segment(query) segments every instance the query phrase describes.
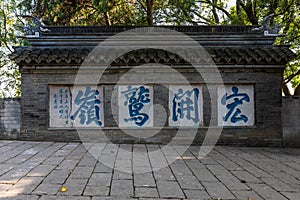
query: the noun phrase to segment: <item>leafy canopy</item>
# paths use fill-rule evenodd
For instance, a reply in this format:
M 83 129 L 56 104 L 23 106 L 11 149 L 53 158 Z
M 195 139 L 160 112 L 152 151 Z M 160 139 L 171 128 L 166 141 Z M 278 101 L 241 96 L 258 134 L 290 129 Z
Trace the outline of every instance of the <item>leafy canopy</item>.
M 257 25 L 261 24 L 266 16 L 273 14 L 270 25 L 279 24 L 284 25 L 280 33 L 288 35 L 285 37 L 279 37 L 276 43 L 282 45 L 290 44 L 292 49 L 297 55 L 297 59 L 288 64 L 284 74 L 283 90 L 286 95 L 292 94 L 288 89 L 287 84 L 290 83 L 295 87 L 300 84 L 300 50 L 299 46 L 300 42 L 300 0 L 91 0 L 33 0 L 29 1 L 7 0 L 0 0 L 2 6 L 0 13 L 1 40 L 0 65 L 1 87 L 1 91 L 0 95 L 8 95 L 7 91 L 14 91 L 10 95 L 20 96 L 20 75 L 15 64 L 10 61 L 7 56 L 12 45 L 22 44 L 22 40 L 17 38 L 18 30 L 16 26 L 20 21 L 14 14 L 32 14 L 36 16 L 45 24 L 49 26 L 100 25 L 107 26 L 130 25 L 238 25 Z

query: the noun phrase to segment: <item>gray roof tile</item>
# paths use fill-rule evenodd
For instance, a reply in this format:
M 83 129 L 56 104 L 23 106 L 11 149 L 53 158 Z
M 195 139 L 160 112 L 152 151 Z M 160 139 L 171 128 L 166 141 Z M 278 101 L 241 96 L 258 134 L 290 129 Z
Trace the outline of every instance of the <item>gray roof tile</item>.
M 205 58 L 196 54 L 195 52 L 188 50 L 181 52 L 184 57 L 190 57 L 194 62 L 202 63 L 201 59 L 205 59 L 203 62 L 207 63 L 212 58 L 216 64 L 270 64 L 283 65 L 295 58 L 295 54 L 286 46 L 273 46 L 275 47 L 261 48 L 256 47 L 250 48 L 207 48 L 206 50 L 211 56 L 211 58 Z M 56 65 L 66 64 L 69 65 L 80 65 L 84 60 L 88 63 L 92 63 L 96 64 L 104 61 L 106 64 L 110 55 L 117 52 L 117 49 L 112 49 L 113 53 L 109 50 L 106 51 L 106 55 L 92 56 L 87 57 L 93 48 L 56 48 L 16 47 L 14 52 L 9 57 L 21 66 L 27 64 L 37 65 L 41 64 Z M 148 49 L 139 49 L 141 50 L 132 51 L 117 58 L 111 65 L 134 65 L 146 63 L 179 64 L 188 63 L 181 57 L 173 53 L 162 50 Z

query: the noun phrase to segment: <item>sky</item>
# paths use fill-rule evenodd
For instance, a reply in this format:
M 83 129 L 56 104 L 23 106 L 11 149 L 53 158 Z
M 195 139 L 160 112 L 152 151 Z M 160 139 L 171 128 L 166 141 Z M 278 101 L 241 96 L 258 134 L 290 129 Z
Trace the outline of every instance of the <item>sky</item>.
M 229 0 L 229 4 L 230 6 L 234 6 L 236 2 L 236 0 Z

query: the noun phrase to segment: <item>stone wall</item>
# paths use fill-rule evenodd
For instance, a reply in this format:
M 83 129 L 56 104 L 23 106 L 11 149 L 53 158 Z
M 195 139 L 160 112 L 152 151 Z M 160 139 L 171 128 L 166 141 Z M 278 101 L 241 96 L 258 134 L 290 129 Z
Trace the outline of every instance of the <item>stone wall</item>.
M 254 85 L 255 97 L 255 122 L 254 126 L 240 127 L 225 127 L 219 140 L 219 144 L 241 145 L 254 146 L 282 146 L 281 105 L 281 87 L 282 67 L 260 66 L 246 66 L 219 66 L 225 84 L 250 84 Z M 29 140 L 66 141 L 81 141 L 76 130 L 77 129 L 53 128 L 49 128 L 49 86 L 54 85 L 70 85 L 74 84 L 77 71 L 76 66 L 27 66 L 22 69 L 22 125 L 20 135 L 20 139 Z M 106 71 L 99 84 L 104 86 L 104 109 L 105 127 L 103 129 L 105 133 L 113 142 L 138 143 L 168 143 L 176 134 L 178 129 L 164 126 L 158 135 L 148 138 L 137 138 L 126 135 L 117 126 L 114 119 L 111 108 L 112 101 L 111 96 L 114 86 L 117 81 L 127 70 L 123 67 L 121 71 L 115 66 L 116 70 L 112 69 Z M 204 121 L 195 138 L 194 144 L 201 144 L 204 138 L 209 125 L 217 130 L 217 114 L 215 108 L 211 114 L 210 98 L 216 99 L 217 95 L 217 87 L 210 97 L 202 77 L 197 75 L 193 69 L 186 66 L 182 66 L 175 69 L 185 76 L 191 84 L 203 84 L 203 111 Z M 158 97 L 153 104 L 161 104 L 168 112 L 168 92 L 165 87 L 155 86 L 154 91 L 154 95 Z M 167 116 L 163 115 L 157 115 L 165 119 L 154 119 L 159 121 L 163 120 L 167 121 Z M 204 71 L 202 76 L 209 76 L 210 71 Z M 169 80 L 174 84 L 177 80 Z M 214 104 L 218 104 L 215 99 Z
M 282 97 L 282 118 L 283 140 L 285 147 L 300 147 L 300 111 L 300 97 Z M 14 139 L 18 138 L 20 129 L 20 99 L 16 98 L 13 99 L 9 98 L 0 99 L 0 139 Z M 32 134 L 24 132 L 21 136 L 27 135 L 27 139 L 38 140 L 64 140 L 63 136 L 66 136 L 62 132 L 54 134 L 61 137 L 51 139 L 51 135 L 47 134 L 43 135 L 38 133 L 34 134 L 40 138 L 28 137 Z M 163 134 L 165 134 L 164 140 L 160 141 L 159 139 L 164 139 L 162 138 L 156 138 L 148 139 L 148 141 L 153 143 L 158 142 L 167 142 L 167 140 L 171 138 L 171 135 L 167 133 L 166 129 Z M 129 138 L 127 138 L 122 134 L 117 131 L 111 131 L 111 133 L 114 137 L 119 136 L 119 140 L 129 141 Z M 242 134 L 247 135 L 242 139 L 245 140 L 250 136 L 249 130 L 243 129 L 245 130 L 236 129 L 245 133 Z M 225 140 L 224 138 L 237 138 L 232 136 L 237 134 L 227 134 L 223 136 L 223 141 Z M 77 138 L 76 133 L 69 135 L 69 140 L 74 140 Z M 116 126 L 112 120 L 111 122 L 111 126 Z M 109 102 L 109 96 L 106 101 Z M 58 129 L 54 132 L 60 132 Z M 109 106 L 107 106 L 107 110 L 109 110 Z M 33 127 L 29 125 L 26 127 Z M 223 131 L 228 132 L 226 129 Z M 109 89 L 110 90 L 108 86 L 107 93 Z M 168 105 L 164 105 L 165 108 Z M 207 115 L 206 120 L 207 122 Z M 43 120 L 46 121 L 46 119 Z
M 0 139 L 14 139 L 18 138 L 20 130 L 20 123 L 21 119 L 20 118 L 21 115 L 20 100 L 19 98 L 2 98 L 4 99 L 0 99 Z
M 284 146 L 289 147 L 300 147 L 300 97 L 283 97 L 283 107 L 282 116 L 283 130 L 284 142 Z

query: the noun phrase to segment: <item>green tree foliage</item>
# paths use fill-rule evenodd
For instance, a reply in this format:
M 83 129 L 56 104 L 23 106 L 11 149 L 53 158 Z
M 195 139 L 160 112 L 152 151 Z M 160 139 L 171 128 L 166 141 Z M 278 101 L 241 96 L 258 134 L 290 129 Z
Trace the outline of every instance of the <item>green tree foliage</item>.
M 91 0 L 41 0 L 21 1 L 7 0 L 3 10 L 2 8 L 0 21 L 1 29 L 1 45 L 2 49 L 1 60 L 1 66 L 6 66 L 6 68 L 1 67 L 3 73 L 9 71 L 7 67 L 10 66 L 15 76 L 2 74 L 12 79 L 19 80 L 19 76 L 16 71 L 16 67 L 8 60 L 6 55 L 11 44 L 15 44 L 19 42 L 15 36 L 15 27 L 11 25 L 16 22 L 12 14 L 13 12 L 25 14 L 32 14 L 38 17 L 45 24 L 49 26 L 99 25 L 104 26 L 133 25 L 228 25 L 261 25 L 267 15 L 274 14 L 270 22 L 270 26 L 277 24 L 284 24 L 280 33 L 286 34 L 286 37 L 279 37 L 276 43 L 283 45 L 290 44 L 292 49 L 298 56 L 297 60 L 290 62 L 285 73 L 283 85 L 283 90 L 286 95 L 291 94 L 287 87 L 287 83 L 291 83 L 295 88 L 300 82 L 300 51 L 299 47 L 300 41 L 300 33 L 299 29 L 300 23 L 300 0 Z M 36 6 L 32 6 L 33 1 Z M 18 84 L 12 84 L 18 87 Z
M 17 65 L 9 59 L 8 55 L 13 51 L 12 45 L 18 44 L 19 41 L 16 36 L 17 28 L 13 25 L 16 24 L 16 19 L 11 11 L 16 8 L 15 2 L 8 2 L 0 0 L 0 6 L 1 4 L 0 13 L 0 70 L 0 97 L 18 97 L 21 95 L 20 90 L 21 83 L 21 79 L 19 71 Z
M 236 4 L 235 9 L 232 7 L 231 12 L 232 19 L 231 24 L 245 24 L 256 25 L 261 24 L 265 17 L 271 14 L 275 14 L 271 19 L 270 26 L 277 24 L 283 25 L 282 29 L 280 33 L 287 36 L 283 37 L 279 37 L 276 42 L 277 44 L 284 45 L 291 45 L 291 49 L 296 53 L 297 59 L 289 63 L 288 64 L 284 74 L 283 81 L 283 91 L 286 96 L 291 95 L 291 92 L 287 86 L 290 82 L 294 89 L 300 84 L 300 47 L 299 49 L 300 41 L 300 0 L 236 0 Z

